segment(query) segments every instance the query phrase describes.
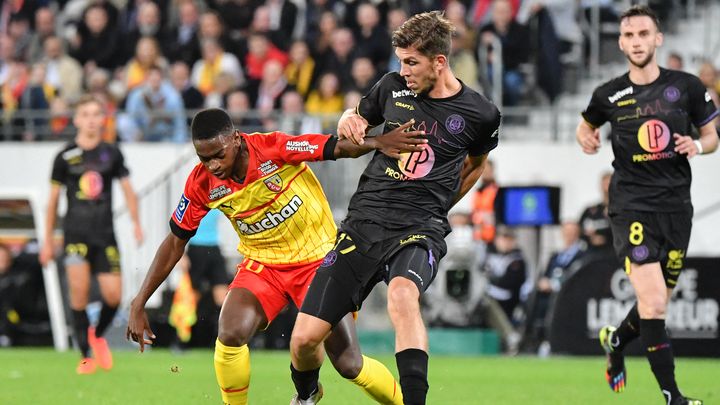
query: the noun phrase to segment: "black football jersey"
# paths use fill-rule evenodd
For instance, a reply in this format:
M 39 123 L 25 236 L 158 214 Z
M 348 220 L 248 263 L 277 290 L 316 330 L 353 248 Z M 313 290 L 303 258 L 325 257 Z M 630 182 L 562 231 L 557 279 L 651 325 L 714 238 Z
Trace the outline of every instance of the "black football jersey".
M 415 123 L 412 129 L 425 131 L 428 142 L 422 152 L 404 153 L 399 161 L 377 151 L 360 178 L 358 187 L 349 204 L 348 217 L 353 220 L 366 220 L 378 223 L 390 229 L 399 229 L 424 224 L 431 220 L 448 226 L 446 216 L 460 187 L 460 173 L 466 155 L 479 156 L 487 153 L 497 146 L 501 115 L 496 106 L 478 93 L 462 84 L 462 89 L 451 97 L 439 99 L 422 94 L 416 94 L 407 87 L 404 79 L 396 72 L 385 74 L 361 100 L 356 110 L 372 126 L 384 124 L 384 134 L 414 118 Z
M 113 236 L 112 189 L 112 178 L 122 178 L 128 176 L 129 172 L 125 165 L 123 156 L 120 150 L 114 145 L 102 142 L 95 148 L 91 150 L 82 150 L 72 141 L 56 156 L 53 166 L 51 179 L 55 184 L 65 185 L 68 205 L 64 223 L 64 232 L 76 235 L 105 239 Z
M 609 120 L 611 124 L 611 139 L 614 156 L 613 166 L 615 170 L 610 187 L 609 211 L 628 210 L 670 212 L 686 210 L 692 207 L 690 199 L 691 170 L 686 156 L 674 152 L 675 142 L 673 134 L 690 135 L 693 125 L 698 128 L 710 122 L 718 113 L 707 91 L 697 77 L 687 73 L 661 68 L 659 77 L 651 84 L 639 85 L 632 83 L 627 73 L 600 86 L 594 92 L 589 105 L 582 114 L 587 123 L 597 128 Z

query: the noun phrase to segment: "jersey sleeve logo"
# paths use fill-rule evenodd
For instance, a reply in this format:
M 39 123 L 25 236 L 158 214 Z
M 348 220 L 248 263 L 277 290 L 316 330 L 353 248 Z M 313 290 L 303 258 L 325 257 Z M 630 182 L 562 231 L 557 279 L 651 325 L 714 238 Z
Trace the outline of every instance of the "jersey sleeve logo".
M 287 141 L 286 146 L 286 151 L 291 152 L 308 152 L 314 154 L 319 148 L 318 144 L 311 143 L 306 140 L 300 141 L 296 141 L 290 140 L 292 141 Z
M 178 222 L 182 222 L 184 216 L 187 209 L 189 205 L 190 201 L 183 193 L 181 196 L 180 200 L 174 214 L 175 217 Z
M 277 193 L 281 191 L 282 190 L 283 182 L 282 178 L 279 174 L 275 174 L 263 180 L 264 183 L 267 188 L 271 191 Z
M 445 126 L 449 133 L 454 134 L 459 134 L 464 130 L 465 126 L 465 121 L 463 117 L 457 114 L 452 114 L 446 119 Z

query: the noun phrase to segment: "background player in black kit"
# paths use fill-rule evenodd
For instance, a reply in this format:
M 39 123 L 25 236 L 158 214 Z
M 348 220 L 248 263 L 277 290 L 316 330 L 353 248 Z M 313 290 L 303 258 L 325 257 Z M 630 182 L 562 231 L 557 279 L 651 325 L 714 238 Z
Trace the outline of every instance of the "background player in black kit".
M 629 61 L 629 72 L 602 85 L 596 89 L 577 129 L 577 140 L 586 154 L 596 153 L 600 145 L 598 127 L 607 121 L 611 122 L 615 172 L 611 181 L 609 210 L 615 249 L 625 268 L 636 294 L 637 302 L 617 329 L 608 325 L 600 331 L 600 342 L 608 355 L 607 380 L 613 390 L 619 393 L 625 389 L 626 376 L 622 351 L 627 343 L 640 336 L 651 367 L 668 404 L 702 404 L 699 400 L 686 399 L 678 389 L 674 375 L 674 361 L 665 324 L 666 308 L 673 289 L 677 282 L 689 242 L 693 210 L 690 198 L 691 173 L 688 159 L 696 155 L 716 151 L 719 139 L 712 122 L 718 113 L 704 87 L 696 77 L 686 73 L 659 68 L 654 49 L 662 44 L 657 18 L 649 8 L 635 5 L 621 16 L 619 45 Z M 699 129 L 700 137 L 695 140 L 690 136 L 692 124 Z
M 297 319 L 291 340 L 292 374 L 300 401 L 309 398 L 317 387 L 318 372 L 322 361 L 321 344 L 336 323 L 348 312 L 357 310 L 377 282 L 383 280 L 388 283 L 388 311 L 396 333 L 396 360 L 405 404 L 425 404 L 427 394 L 428 338 L 420 313 L 419 299 L 436 274 L 438 262 L 446 252 L 444 237 L 450 230 L 447 220 L 448 210 L 477 182 L 488 154 L 496 146 L 500 117 L 498 109 L 484 97 L 467 87 L 454 76 L 448 64 L 453 26 L 437 11 L 413 16 L 393 33 L 393 45 L 401 66 L 400 73 L 388 73 L 363 97 L 356 109 L 345 111 L 338 125 L 338 134 L 362 143 L 367 127 L 385 124 L 385 132 L 411 119 L 416 120 L 413 129 L 424 131 L 429 142 L 422 152 L 407 153 L 397 160 L 376 153 L 362 175 L 356 192 L 353 196 L 333 250 L 329 252 L 312 283 Z
M 106 341 L 102 336 L 115 314 L 121 299 L 120 257 L 114 233 L 112 206 L 112 179 L 119 179 L 134 227 L 134 234 L 138 244 L 143 241 L 143 233 L 139 222 L 137 198 L 128 178 L 129 172 L 125 165 L 123 156 L 118 147 L 101 141 L 105 115 L 102 104 L 93 97 L 85 96 L 78 102 L 73 120 L 78 135 L 55 158 L 51 175 L 52 183 L 48 204 L 44 243 L 39 257 L 44 267 L 54 257 L 53 232 L 56 222 L 59 195 L 63 186 L 67 189 L 67 210 L 63 224 L 65 249 L 64 263 L 68 282 L 70 307 L 72 311 L 75 338 L 82 354 L 82 358 L 76 370 L 80 374 L 92 374 L 97 366 L 106 369 L 112 368 L 112 358 Z M 86 311 L 90 292 L 91 274 L 96 274 L 103 302 L 98 323 L 94 328 L 90 327 Z M 91 346 L 93 358 L 89 357 Z

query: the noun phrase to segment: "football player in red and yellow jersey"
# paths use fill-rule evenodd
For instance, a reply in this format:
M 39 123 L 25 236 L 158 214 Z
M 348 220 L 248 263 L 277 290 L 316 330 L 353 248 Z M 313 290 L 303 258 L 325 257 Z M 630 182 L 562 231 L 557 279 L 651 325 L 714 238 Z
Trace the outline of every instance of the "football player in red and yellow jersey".
M 247 344 L 258 329 L 266 327 L 291 299 L 300 307 L 316 270 L 334 243 L 337 230 L 320 183 L 305 162 L 358 156 L 376 150 L 398 158 L 400 151 L 418 151 L 425 142 L 422 131 L 404 132 L 412 125 L 412 121 L 380 137 L 368 138 L 362 146 L 348 140 L 319 134 L 293 136 L 278 132 L 245 134 L 235 129 L 228 114 L 218 108 L 198 112 L 191 125 L 193 144 L 201 161 L 189 175 L 179 203 L 170 220 L 170 231 L 158 249 L 143 284 L 131 304 L 126 336 L 140 344 L 140 351 L 156 337 L 150 328 L 144 308 L 148 299 L 169 274 L 183 254 L 186 245 L 209 210 L 218 209 L 231 221 L 240 239 L 238 250 L 244 256 L 222 307 L 214 358 L 216 375 L 224 404 L 246 404 L 250 377 L 249 351 Z M 402 395 L 388 369 L 377 361 L 361 355 L 350 314 L 333 330 L 326 343 L 327 353 L 340 374 L 354 382 L 379 403 L 402 404 Z M 313 398 L 319 399 L 322 394 L 319 387 Z

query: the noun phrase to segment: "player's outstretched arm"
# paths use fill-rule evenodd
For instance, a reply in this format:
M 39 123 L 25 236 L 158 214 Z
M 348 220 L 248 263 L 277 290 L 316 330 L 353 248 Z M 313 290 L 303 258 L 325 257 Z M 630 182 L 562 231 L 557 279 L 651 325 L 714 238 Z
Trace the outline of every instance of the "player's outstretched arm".
M 130 304 L 129 317 L 126 333 L 126 339 L 138 342 L 140 346 L 140 352 L 143 352 L 145 344 L 152 344 L 155 336 L 150 328 L 145 309 L 145 304 L 150 297 L 160 285 L 164 281 L 183 255 L 187 241 L 178 237 L 174 233 L 169 233 L 158 249 L 148 272 L 139 291 Z
M 675 152 L 687 155 L 688 159 L 700 154 L 707 154 L 715 152 L 718 147 L 718 134 L 714 124 L 712 121 L 699 128 L 700 138 L 694 141 L 689 135 L 674 134 L 675 142 Z
M 346 109 L 343 113 L 338 123 L 337 132 L 339 139 L 349 139 L 354 145 L 363 145 L 365 134 L 369 124 L 363 117 L 358 114 L 355 109 Z
M 355 158 L 363 155 L 371 151 L 378 150 L 388 156 L 395 159 L 400 159 L 403 152 L 418 152 L 424 149 L 423 144 L 427 144 L 427 139 L 423 138 L 424 131 L 406 131 L 414 124 L 414 120 L 411 120 L 406 123 L 380 136 L 366 138 L 364 143 L 359 145 L 347 139 L 340 139 L 335 146 L 334 154 L 335 158 Z
M 576 130 L 576 138 L 583 151 L 588 154 L 596 154 L 600 146 L 600 133 L 599 128 L 594 128 L 588 124 L 585 120 L 581 120 Z

